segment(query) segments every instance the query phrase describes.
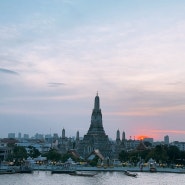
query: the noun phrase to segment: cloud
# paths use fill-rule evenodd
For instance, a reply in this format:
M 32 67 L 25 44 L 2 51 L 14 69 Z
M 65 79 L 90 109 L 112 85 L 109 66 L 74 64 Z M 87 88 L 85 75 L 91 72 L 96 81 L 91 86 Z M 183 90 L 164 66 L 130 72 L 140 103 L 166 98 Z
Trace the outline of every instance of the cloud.
M 67 84 L 63 83 L 55 82 L 52 82 L 48 83 L 49 87 L 57 87 L 62 86 Z
M 169 133 L 167 134 L 171 133 L 180 134 L 185 134 L 185 131 L 181 130 L 152 130 L 152 132 L 157 133 Z
M 14 71 L 2 68 L 0 68 L 0 73 L 4 73 L 12 75 L 18 75 L 20 74 Z

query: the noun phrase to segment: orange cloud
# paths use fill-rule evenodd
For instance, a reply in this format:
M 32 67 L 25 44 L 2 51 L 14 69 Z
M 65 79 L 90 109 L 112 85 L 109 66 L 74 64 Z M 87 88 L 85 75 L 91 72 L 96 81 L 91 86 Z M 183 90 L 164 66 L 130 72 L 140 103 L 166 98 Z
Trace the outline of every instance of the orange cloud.
M 151 132 L 158 133 L 170 133 L 181 134 L 185 134 L 185 131 L 181 130 L 151 130 Z
M 136 136 L 136 139 L 139 140 L 144 140 L 146 138 L 150 138 L 148 136 L 140 135 L 141 136 Z

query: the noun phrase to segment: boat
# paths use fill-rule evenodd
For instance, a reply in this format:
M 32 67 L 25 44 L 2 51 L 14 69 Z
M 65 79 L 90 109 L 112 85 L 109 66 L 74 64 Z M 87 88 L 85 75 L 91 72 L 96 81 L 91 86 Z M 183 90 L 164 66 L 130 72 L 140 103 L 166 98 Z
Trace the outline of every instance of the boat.
M 56 165 L 57 166 L 52 166 L 51 173 L 52 174 L 56 173 L 61 174 L 68 174 L 76 172 L 76 165 L 72 160 L 70 157 L 64 164 Z
M 157 172 L 157 169 L 154 167 L 150 167 L 150 172 Z
M 96 175 L 96 173 L 92 173 L 82 172 L 78 172 L 76 171 L 72 173 L 69 173 L 69 175 L 76 176 L 81 176 L 92 177 Z
M 51 170 L 51 174 L 56 174 L 54 173 L 61 174 L 68 174 L 76 172 L 76 169 L 70 166 L 60 165 L 62 166 L 54 166 L 56 167 L 53 166 Z
M 33 173 L 33 168 L 32 168 L 28 166 L 21 166 L 19 171 L 17 172 L 20 173 Z
M 13 174 L 17 172 L 13 171 L 0 171 L 0 175 L 7 174 Z
M 1 165 L 0 163 L 0 175 L 5 174 L 13 174 L 17 172 L 15 168 L 11 166 L 7 165 Z
M 132 173 L 129 171 L 125 171 L 124 174 L 128 176 L 135 177 L 137 177 L 137 173 Z
M 1 169 L 0 171 L 0 175 L 5 174 L 13 174 L 17 172 L 13 169 Z
M 51 174 L 68 174 L 75 173 L 75 170 L 65 169 L 52 169 L 51 172 Z

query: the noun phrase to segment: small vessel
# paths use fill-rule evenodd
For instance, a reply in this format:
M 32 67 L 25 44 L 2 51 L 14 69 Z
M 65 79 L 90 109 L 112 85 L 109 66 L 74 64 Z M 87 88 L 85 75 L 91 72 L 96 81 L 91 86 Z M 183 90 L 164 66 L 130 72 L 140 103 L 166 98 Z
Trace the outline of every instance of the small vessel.
M 124 171 L 125 175 L 133 177 L 137 177 L 137 173 L 132 173 L 129 171 L 125 171 L 125 173 Z
M 12 174 L 16 173 L 16 168 L 15 170 L 12 166 L 6 165 L 1 165 L 0 163 L 0 175 L 5 174 Z
M 157 169 L 154 167 L 150 167 L 150 172 L 157 172 Z
M 92 177 L 96 175 L 96 173 L 80 172 L 76 171 L 72 173 L 69 173 L 69 175 L 77 176 L 81 176 Z
M 73 162 L 71 158 L 70 157 L 67 161 L 67 162 L 64 163 L 59 165 L 53 166 L 52 167 L 51 173 L 54 174 L 54 173 L 63 174 L 63 173 L 68 174 L 76 172 L 76 164 Z
M 75 170 L 65 169 L 52 169 L 51 172 L 53 174 L 68 174 L 75 173 Z
M 20 173 L 33 173 L 33 169 L 31 167 L 27 166 L 21 166 L 19 172 Z
M 0 170 L 0 175 L 5 174 L 12 174 L 17 173 L 15 171 L 11 170 Z

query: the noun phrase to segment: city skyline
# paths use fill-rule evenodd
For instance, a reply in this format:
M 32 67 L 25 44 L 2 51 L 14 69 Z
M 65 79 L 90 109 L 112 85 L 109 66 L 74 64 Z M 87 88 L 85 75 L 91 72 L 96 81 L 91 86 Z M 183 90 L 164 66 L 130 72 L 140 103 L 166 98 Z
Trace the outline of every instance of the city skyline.
M 1 14 L 0 21 L 0 129 L 0 137 L 6 137 L 9 132 L 34 134 L 35 133 L 59 133 L 64 127 L 68 136 L 75 136 L 78 129 L 81 137 L 88 132 L 93 102 L 97 90 L 99 94 L 105 132 L 111 138 L 115 138 L 117 129 L 126 133 L 126 137 L 137 137 L 142 135 L 162 141 L 165 135 L 169 135 L 170 140 L 185 141 L 185 128 L 184 124 L 185 116 L 185 75 L 184 51 L 185 45 L 185 2 L 181 0 L 175 1 L 171 0 L 165 1 L 158 0 L 154 1 L 143 0 L 121 1 L 106 0 L 87 2 L 83 0 L 57 0 L 33 1 L 16 0 L 12 1 L 0 1 Z

